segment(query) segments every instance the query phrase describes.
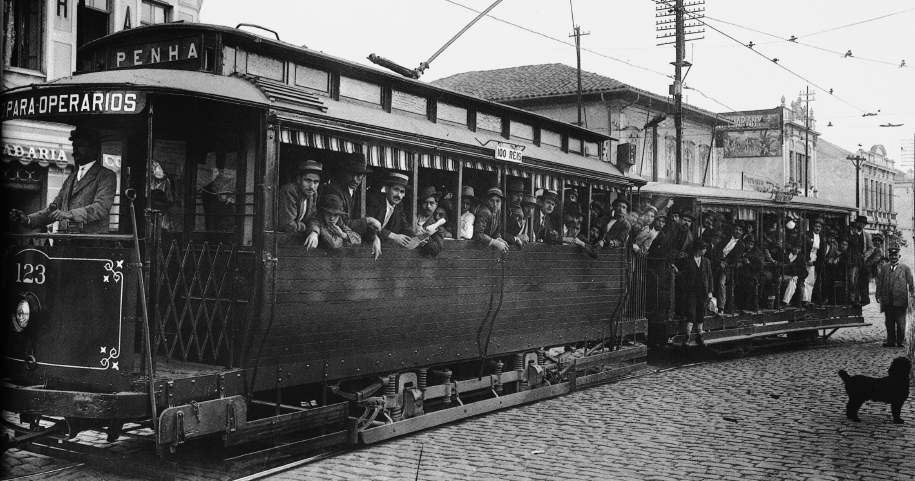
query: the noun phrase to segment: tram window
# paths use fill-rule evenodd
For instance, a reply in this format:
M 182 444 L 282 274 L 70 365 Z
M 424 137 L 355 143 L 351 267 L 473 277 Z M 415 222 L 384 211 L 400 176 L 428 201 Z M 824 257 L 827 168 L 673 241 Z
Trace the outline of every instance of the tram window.
M 117 232 L 120 227 L 120 216 L 122 204 L 122 198 L 120 194 L 123 190 L 121 173 L 122 169 L 122 150 L 123 144 L 119 141 L 108 141 L 102 143 L 101 150 L 101 158 L 103 166 L 115 172 L 116 176 L 116 186 L 115 195 L 112 207 L 109 213 L 109 232 Z
M 161 212 L 161 229 L 166 232 L 183 232 L 183 221 L 182 217 L 186 179 L 184 168 L 186 157 L 186 144 L 181 141 L 155 140 L 153 150 L 153 161 L 149 172 L 150 186 L 150 207 Z
M 358 100 L 370 103 L 380 107 L 381 103 L 381 87 L 378 85 L 347 77 L 341 75 L 340 82 L 340 96 L 346 98 Z
M 582 154 L 582 143 L 581 139 L 574 138 L 569 136 L 568 143 L 569 147 L 568 148 L 569 152 L 572 152 Z
M 235 222 L 237 165 L 237 152 L 208 152 L 205 158 L 205 163 L 198 165 L 197 172 L 197 196 L 199 200 L 196 211 L 195 231 L 220 232 L 234 232 Z
M 555 132 L 550 131 L 545 129 L 541 129 L 541 144 L 557 148 L 561 148 L 562 144 L 562 138 L 560 134 Z
M 299 65 L 295 65 L 295 85 L 304 87 L 322 92 L 326 94 L 329 93 L 329 88 L 330 76 L 328 72 Z
M 169 22 L 171 14 L 171 6 L 155 2 L 147 1 L 143 1 L 141 7 L 141 24 L 145 25 L 152 24 L 159 24 Z

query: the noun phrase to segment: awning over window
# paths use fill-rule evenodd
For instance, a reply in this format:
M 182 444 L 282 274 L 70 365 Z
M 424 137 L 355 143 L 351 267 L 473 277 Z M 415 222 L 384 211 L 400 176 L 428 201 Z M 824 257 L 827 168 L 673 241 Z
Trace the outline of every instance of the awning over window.
M 442 170 L 453 171 L 457 170 L 458 161 L 452 158 L 439 155 L 420 154 L 419 157 L 421 167 L 425 168 Z

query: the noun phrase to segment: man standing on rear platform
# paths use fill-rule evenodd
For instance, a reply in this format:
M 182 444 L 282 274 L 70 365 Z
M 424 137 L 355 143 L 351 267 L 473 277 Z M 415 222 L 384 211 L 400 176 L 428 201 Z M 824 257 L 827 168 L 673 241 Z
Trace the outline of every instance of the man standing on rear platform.
M 107 234 L 109 230 L 109 214 L 113 203 L 116 187 L 116 173 L 102 166 L 100 159 L 101 144 L 99 132 L 93 129 L 77 128 L 72 130 L 70 138 L 73 146 L 73 157 L 77 167 L 66 179 L 54 201 L 46 208 L 27 216 L 17 209 L 10 210 L 10 219 L 30 229 L 36 229 L 59 221 L 58 231 L 66 233 L 71 223 L 82 224 L 81 234 Z
M 709 301 L 712 297 L 713 285 L 711 262 L 704 256 L 708 248 L 706 244 L 697 241 L 691 250 L 691 255 L 681 265 L 679 276 L 684 289 L 685 313 L 687 321 L 686 328 L 686 337 L 682 344 L 683 348 L 688 346 L 690 337 L 694 327 L 696 332 L 696 344 L 700 346 L 705 345 L 702 337 L 704 316 L 708 308 Z
M 849 245 L 849 264 L 848 275 L 849 293 L 852 305 L 863 306 L 869 304 L 869 275 L 864 267 L 865 262 L 874 251 L 870 234 L 863 230 L 868 222 L 867 216 L 857 216 L 855 222 L 850 226 L 848 239 Z
M 912 273 L 909 267 L 899 262 L 899 245 L 891 244 L 888 249 L 890 264 L 883 266 L 877 279 L 876 299 L 880 304 L 880 310 L 885 313 L 885 324 L 887 335 L 882 347 L 903 347 L 906 324 L 906 312 L 915 292 L 915 285 Z
M 806 264 L 808 273 L 805 281 L 801 299 L 803 307 L 807 307 L 811 302 L 813 297 L 814 289 L 818 276 L 818 272 L 817 268 L 818 262 L 818 254 L 822 255 L 821 249 L 825 246 L 821 234 L 824 222 L 822 218 L 814 219 L 811 231 L 806 233 L 806 245 L 809 252 L 807 255 Z

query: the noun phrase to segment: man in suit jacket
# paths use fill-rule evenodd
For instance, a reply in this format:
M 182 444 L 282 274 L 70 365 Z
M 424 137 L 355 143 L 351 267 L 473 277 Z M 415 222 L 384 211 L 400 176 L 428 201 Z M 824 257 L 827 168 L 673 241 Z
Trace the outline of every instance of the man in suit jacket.
M 807 272 L 807 267 L 804 257 L 801 252 L 802 246 L 796 243 L 791 243 L 783 258 L 783 269 L 782 282 L 787 282 L 787 286 L 782 301 L 782 306 L 788 306 L 795 293 L 798 283 L 802 283 L 806 280 Z
M 865 261 L 869 258 L 873 251 L 871 235 L 863 230 L 868 222 L 867 216 L 857 216 L 849 229 L 848 239 L 849 243 L 849 267 L 848 282 L 850 286 L 851 301 L 853 305 L 869 305 L 869 276 L 864 268 Z
M 625 219 L 631 207 L 630 202 L 623 197 L 617 197 L 612 204 L 613 209 L 612 214 L 612 218 L 604 218 L 602 225 L 603 239 L 597 243 L 600 248 L 619 248 L 625 246 L 632 225 Z
M 10 219 L 32 229 L 36 229 L 54 222 L 59 222 L 58 232 L 67 232 L 71 223 L 82 223 L 81 233 L 92 234 L 107 234 L 109 230 L 109 214 L 113 203 L 117 182 L 115 173 L 100 164 L 100 135 L 98 131 L 85 128 L 77 128 L 71 132 L 70 139 L 73 145 L 73 157 L 77 168 L 68 176 L 55 199 L 47 208 L 26 216 L 17 209 L 10 210 Z
M 744 232 L 743 226 L 736 222 L 732 227 L 731 238 L 722 241 L 715 247 L 712 255 L 717 281 L 716 297 L 718 301 L 718 310 L 719 314 L 724 314 L 728 299 L 728 285 L 733 289 L 734 277 L 736 274 L 736 268 L 745 250 L 745 246 L 741 240 Z
M 309 221 L 317 213 L 317 190 L 320 184 L 323 172 L 323 167 L 321 163 L 310 160 L 298 164 L 295 180 L 281 186 L 278 192 L 279 208 L 279 231 L 296 234 L 306 234 L 305 246 L 308 250 L 317 247 L 318 241 L 318 233 L 308 225 Z
M 501 210 L 505 198 L 500 188 L 494 187 L 488 190 L 480 207 L 477 212 L 473 232 L 474 240 L 485 246 L 490 246 L 502 253 L 506 253 L 509 249 L 509 245 L 506 241 L 502 239 L 501 230 Z
M 899 263 L 899 246 L 892 243 L 888 249 L 890 264 L 883 266 L 877 279 L 876 299 L 880 304 L 881 311 L 885 313 L 885 325 L 887 332 L 886 342 L 882 343 L 884 347 L 903 347 L 906 323 L 906 311 L 910 301 L 915 292 L 915 285 L 911 269 L 907 266 Z
M 533 229 L 537 242 L 553 244 L 557 244 L 561 243 L 560 231 L 561 227 L 558 217 L 556 209 L 559 204 L 559 197 L 557 192 L 550 190 L 545 190 L 539 198 L 540 203 L 539 208 L 533 215 Z
M 385 192 L 376 192 L 368 198 L 366 215 L 379 221 L 381 228 L 377 235 L 382 241 L 389 240 L 402 247 L 407 246 L 410 242 L 410 237 L 414 235 L 414 231 L 410 227 L 403 210 L 403 200 L 409 187 L 409 177 L 404 174 L 392 172 L 384 179 Z
M 704 255 L 707 250 L 707 245 L 698 241 L 691 248 L 691 254 L 682 263 L 678 274 L 680 278 L 678 282 L 683 286 L 684 292 L 683 300 L 685 301 L 687 325 L 685 329 L 687 336 L 682 345 L 687 346 L 694 327 L 696 331 L 696 345 L 705 345 L 702 337 L 703 331 L 703 322 L 709 301 L 712 297 L 713 282 L 711 263 Z

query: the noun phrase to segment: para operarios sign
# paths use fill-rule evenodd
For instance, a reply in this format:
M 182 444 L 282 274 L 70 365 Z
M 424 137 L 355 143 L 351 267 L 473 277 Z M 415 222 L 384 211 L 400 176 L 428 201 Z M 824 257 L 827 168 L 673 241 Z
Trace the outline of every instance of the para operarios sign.
M 100 91 L 56 92 L 52 93 L 39 91 L 14 94 L 0 102 L 0 119 L 5 120 L 33 118 L 50 115 L 111 114 L 135 114 L 141 112 L 145 107 L 146 100 L 145 92 L 129 91 Z

